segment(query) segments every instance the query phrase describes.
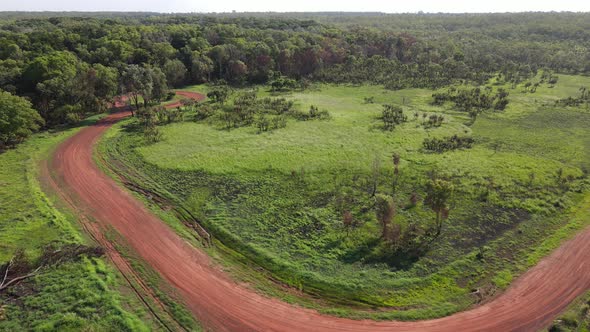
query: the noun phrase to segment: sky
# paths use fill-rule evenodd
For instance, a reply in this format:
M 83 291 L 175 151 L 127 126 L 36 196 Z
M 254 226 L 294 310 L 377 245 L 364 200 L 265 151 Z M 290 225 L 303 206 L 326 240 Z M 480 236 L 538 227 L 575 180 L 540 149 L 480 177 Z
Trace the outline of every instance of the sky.
M 366 0 L 253 0 L 246 1 L 234 0 L 217 0 L 213 1 L 193 0 L 0 0 L 0 11 L 146 11 L 170 13 L 175 12 L 230 12 L 234 10 L 240 12 L 262 12 L 273 11 L 277 12 L 328 11 L 375 11 L 391 13 L 420 12 L 420 11 L 432 13 L 441 12 L 456 13 L 473 12 L 477 13 L 488 12 L 554 11 L 590 11 L 590 0 L 488 0 L 484 1 L 480 0 Z

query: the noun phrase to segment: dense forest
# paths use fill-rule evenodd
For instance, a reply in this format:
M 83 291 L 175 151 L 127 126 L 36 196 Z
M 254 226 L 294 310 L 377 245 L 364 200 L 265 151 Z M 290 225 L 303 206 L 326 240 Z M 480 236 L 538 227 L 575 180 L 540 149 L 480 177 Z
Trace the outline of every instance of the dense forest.
M 302 86 L 311 81 L 342 83 L 369 83 L 382 85 L 391 90 L 411 87 L 440 88 L 458 81 L 479 84 L 500 72 L 503 81 L 518 83 L 536 74 L 540 68 L 557 73 L 590 74 L 590 14 L 557 13 L 433 15 L 429 14 L 402 15 L 368 14 L 334 15 L 330 13 L 261 15 L 253 14 L 168 15 L 148 13 L 82 14 L 6 13 L 0 14 L 0 84 L 2 105 L 18 105 L 0 109 L 0 148 L 14 145 L 39 128 L 77 122 L 88 114 L 105 111 L 113 97 L 122 93 L 135 93 L 142 96 L 145 103 L 166 99 L 168 89 L 196 83 L 211 82 L 234 85 L 272 83 L 276 86 L 295 80 Z

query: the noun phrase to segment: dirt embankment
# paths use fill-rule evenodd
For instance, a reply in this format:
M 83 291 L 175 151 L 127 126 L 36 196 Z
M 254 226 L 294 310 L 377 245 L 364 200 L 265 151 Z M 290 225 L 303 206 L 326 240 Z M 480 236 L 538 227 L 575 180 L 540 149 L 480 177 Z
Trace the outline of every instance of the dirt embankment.
M 583 231 L 514 282 L 508 290 L 494 300 L 471 310 L 440 319 L 412 322 L 352 320 L 328 316 L 263 296 L 244 286 L 237 284 L 215 266 L 205 253 L 187 243 L 132 196 L 101 171 L 95 164 L 92 156 L 94 146 L 99 137 L 115 122 L 128 114 L 118 113 L 106 118 L 95 125 L 84 129 L 61 145 L 56 152 L 50 166 L 61 193 L 77 206 L 79 210 L 102 227 L 112 227 L 124 237 L 132 249 L 168 282 L 175 287 L 187 306 L 206 327 L 216 331 L 447 331 L 534 331 L 546 326 L 574 299 L 590 287 L 590 228 Z M 187 97 L 202 98 L 198 94 Z

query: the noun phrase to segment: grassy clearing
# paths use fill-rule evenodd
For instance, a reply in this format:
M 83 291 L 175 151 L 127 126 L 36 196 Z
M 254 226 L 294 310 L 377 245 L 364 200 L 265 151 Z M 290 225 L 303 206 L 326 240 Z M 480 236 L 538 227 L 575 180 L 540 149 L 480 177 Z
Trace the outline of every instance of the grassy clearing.
M 510 91 L 510 104 L 504 112 L 482 114 L 471 127 L 468 117 L 447 105 L 436 107 L 430 104 L 432 91 L 420 89 L 390 91 L 374 86 L 320 86 L 316 89 L 283 95 L 295 101 L 298 108 L 305 111 L 311 103 L 332 113 L 331 121 L 289 121 L 286 128 L 259 134 L 251 126 L 224 131 L 204 122 L 185 121 L 162 127 L 163 141 L 147 146 L 126 122 L 116 125 L 102 144 L 104 153 L 151 179 L 143 185 L 163 191 L 179 204 L 189 208 L 238 261 L 243 257 L 267 270 L 274 278 L 307 292 L 325 297 L 331 304 L 319 307 L 322 311 L 344 316 L 384 319 L 417 319 L 442 316 L 464 309 L 481 299 L 471 292 L 476 288 L 487 297 L 506 287 L 512 280 L 577 230 L 588 224 L 590 205 L 586 175 L 590 159 L 590 112 L 583 108 L 555 107 L 555 99 L 576 95 L 580 85 L 590 86 L 590 78 L 562 76 L 554 88 L 543 85 L 534 94 L 521 92 L 520 86 Z M 379 238 L 379 226 L 372 210 L 362 208 L 370 203 L 370 178 L 375 159 L 379 161 L 378 191 L 394 195 L 398 211 L 395 221 L 405 228 L 412 224 L 428 226 L 435 217 L 421 202 L 413 208 L 407 204 L 413 191 L 423 198 L 427 172 L 434 169 L 452 181 L 455 187 L 450 219 L 446 222 L 443 234 L 425 254 L 416 257 L 390 253 Z M 472 136 L 476 143 L 473 148 L 436 154 L 423 152 L 422 143 L 425 138 L 455 135 Z M 389 133 L 379 130 L 381 103 L 392 103 L 403 107 L 410 120 Z M 353 198 L 349 205 L 358 225 L 348 232 L 343 226 L 339 200 L 344 196 Z M 443 125 L 437 128 L 425 128 L 422 124 L 422 113 L 446 115 Z M 399 183 L 393 193 L 391 155 L 395 152 L 401 155 Z M 375 104 L 364 104 L 364 97 L 374 97 Z M 389 310 L 357 310 L 383 306 Z M 560 184 L 560 177 L 569 177 L 567 185 Z M 258 95 L 269 95 L 262 86 Z M 208 87 L 196 86 L 195 91 L 204 91 Z
M 76 262 L 72 262 L 53 267 L 0 295 L 0 331 L 57 331 L 75 330 L 102 331 L 145 331 L 157 327 L 144 310 L 138 299 L 125 287 L 121 276 L 101 258 L 86 258 Z M 17 249 L 22 248 L 33 259 L 37 257 L 45 246 L 51 244 L 58 246 L 75 243 L 87 243 L 72 216 L 57 210 L 52 203 L 53 199 L 44 194 L 37 179 L 39 162 L 48 157 L 51 150 L 58 144 L 75 133 L 77 128 L 51 133 L 38 134 L 16 149 L 0 154 L 0 263 L 9 260 Z
M 574 301 L 553 323 L 547 330 L 550 332 L 583 332 L 590 331 L 590 293 L 586 293 Z

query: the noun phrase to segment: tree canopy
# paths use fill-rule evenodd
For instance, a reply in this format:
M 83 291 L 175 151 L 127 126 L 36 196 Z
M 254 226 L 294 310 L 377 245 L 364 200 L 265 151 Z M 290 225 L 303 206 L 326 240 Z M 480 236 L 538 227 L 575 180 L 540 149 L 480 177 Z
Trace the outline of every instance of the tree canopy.
M 144 95 L 144 102 L 157 101 L 166 95 L 167 88 L 206 82 L 221 81 L 236 85 L 272 83 L 275 90 L 293 88 L 303 81 L 380 84 L 392 90 L 411 87 L 438 88 L 461 82 L 480 84 L 496 75 L 507 82 L 519 83 L 534 75 L 541 69 L 548 69 L 555 73 L 590 74 L 590 13 L 462 14 L 415 14 L 393 15 L 366 13 L 341 14 L 311 13 L 266 15 L 248 14 L 216 15 L 161 15 L 134 13 L 121 14 L 57 13 L 5 13 L 0 15 L 0 88 L 20 96 L 27 96 L 48 125 L 69 122 L 90 113 L 104 111 L 114 95 L 129 92 Z M 493 107 L 501 108 L 506 105 L 501 97 Z
M 31 103 L 25 99 L 0 90 L 0 149 L 16 144 L 27 138 L 43 124 L 43 120 L 37 112 L 32 107 Z

